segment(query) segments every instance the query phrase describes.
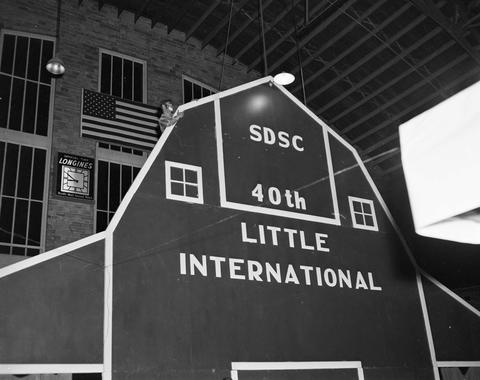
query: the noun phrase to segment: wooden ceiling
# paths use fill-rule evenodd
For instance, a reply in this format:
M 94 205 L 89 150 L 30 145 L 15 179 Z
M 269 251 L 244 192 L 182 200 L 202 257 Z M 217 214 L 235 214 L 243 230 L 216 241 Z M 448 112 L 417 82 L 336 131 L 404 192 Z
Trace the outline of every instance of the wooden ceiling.
M 117 7 L 119 14 L 125 10 L 134 12 L 136 22 L 141 16 L 150 19 L 153 28 L 158 22 L 167 25 L 169 33 L 174 29 L 185 32 L 185 41 L 196 37 L 203 47 L 210 45 L 217 49 L 218 57 L 224 53 L 263 75 L 289 71 L 296 75 L 296 83 L 286 87 L 321 118 L 357 147 L 366 162 L 374 166 L 379 174 L 393 173 L 401 167 L 398 134 L 399 125 L 480 79 L 480 0 L 181 0 L 99 0 L 99 9 L 106 3 Z

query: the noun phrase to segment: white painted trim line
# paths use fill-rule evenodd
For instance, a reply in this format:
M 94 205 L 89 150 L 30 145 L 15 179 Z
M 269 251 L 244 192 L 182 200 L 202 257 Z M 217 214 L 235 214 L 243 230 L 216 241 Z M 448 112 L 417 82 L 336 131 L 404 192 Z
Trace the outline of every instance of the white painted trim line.
M 224 201 L 226 202 L 221 202 L 221 207 L 223 207 L 242 211 L 246 211 L 258 213 L 302 220 L 314 222 L 321 223 L 336 225 L 340 225 L 340 221 L 336 218 L 328 218 L 320 216 L 310 214 L 306 214 L 267 207 L 250 205 L 228 201 Z M 225 189 L 221 189 L 221 193 L 225 191 Z
M 112 380 L 112 349 L 113 309 L 113 238 L 112 233 L 108 233 L 105 239 L 105 261 L 104 284 L 104 312 L 103 343 L 103 361 L 102 380 Z
M 300 362 L 232 362 L 232 370 L 240 371 L 246 371 L 253 370 L 251 371 L 268 370 L 300 370 L 323 369 L 347 369 L 362 368 L 361 361 L 318 361 L 304 362 L 298 361 Z
M 420 271 L 425 278 L 427 279 L 439 288 L 448 295 L 454 299 L 466 308 L 477 316 L 480 317 L 480 310 L 477 309 L 466 301 L 451 290 L 437 280 L 427 273 L 425 272 L 421 269 Z
M 0 374 L 45 374 L 64 373 L 68 374 L 81 373 L 101 373 L 103 370 L 103 364 L 0 364 Z
M 419 295 L 420 302 L 425 325 L 427 338 L 434 375 L 435 380 L 440 380 L 440 375 L 437 364 L 436 355 L 433 338 L 433 334 L 432 334 L 428 311 L 421 277 L 418 270 L 416 274 L 417 287 Z
M 188 109 L 214 101 L 219 99 L 245 90 L 259 85 L 264 83 L 273 82 L 273 77 L 270 76 L 262 78 L 256 80 L 233 88 L 228 90 L 223 91 L 219 93 L 213 94 L 203 98 L 186 103 L 178 107 L 178 111 L 182 112 Z
M 438 361 L 437 364 L 438 367 L 480 367 L 480 361 Z
M 76 249 L 83 247 L 101 240 L 105 238 L 105 232 L 101 232 L 90 236 L 65 245 L 49 251 L 15 263 L 5 267 L 0 268 L 0 278 L 4 277 L 16 272 L 29 268 L 33 266 L 57 257 L 68 253 Z
M 223 139 L 221 125 L 221 115 L 220 102 L 218 98 L 214 100 L 215 122 L 215 128 L 217 151 L 217 164 L 218 168 L 219 188 L 220 205 L 223 205 L 226 201 L 225 171 L 224 167 L 223 156 Z
M 322 125 L 323 134 L 327 163 L 330 182 L 330 185 L 332 197 L 334 212 L 334 217 L 338 224 L 336 225 L 341 225 L 341 221 L 340 217 L 337 192 L 336 193 L 336 188 L 335 177 L 333 167 L 333 161 L 332 159 L 328 133 L 326 128 Z

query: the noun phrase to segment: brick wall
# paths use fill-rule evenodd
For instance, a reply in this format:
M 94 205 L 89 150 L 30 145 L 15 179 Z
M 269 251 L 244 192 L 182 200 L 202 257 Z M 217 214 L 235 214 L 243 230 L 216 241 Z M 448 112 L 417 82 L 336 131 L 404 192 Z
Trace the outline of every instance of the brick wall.
M 150 20 L 141 17 L 135 24 L 133 14 L 124 10 L 118 18 L 117 8 L 107 5 L 98 10 L 98 1 L 86 0 L 80 5 L 75 1 L 63 1 L 62 8 L 59 50 L 67 70 L 64 76 L 56 81 L 55 98 L 53 118 L 52 151 L 50 166 L 50 183 L 46 240 L 46 250 L 51 249 L 89 235 L 93 234 L 94 206 L 93 202 L 71 201 L 55 196 L 55 161 L 58 151 L 90 157 L 95 157 L 95 142 L 80 137 L 81 88 L 98 90 L 98 48 L 105 48 L 147 61 L 147 103 L 157 105 L 161 99 L 170 98 L 179 105 L 182 99 L 182 73 L 214 87 L 218 88 L 223 56 L 216 57 L 216 50 L 212 47 L 200 48 L 200 42 L 192 38 L 185 43 L 185 34 L 175 30 L 167 34 L 167 26 L 157 23 L 152 30 Z M 56 0 L 2 0 L 0 7 L 0 27 L 13 30 L 54 36 L 56 23 Z M 231 65 L 232 60 L 227 57 L 222 86 L 222 90 L 256 79 L 257 73 L 246 73 L 246 68 L 239 64 Z

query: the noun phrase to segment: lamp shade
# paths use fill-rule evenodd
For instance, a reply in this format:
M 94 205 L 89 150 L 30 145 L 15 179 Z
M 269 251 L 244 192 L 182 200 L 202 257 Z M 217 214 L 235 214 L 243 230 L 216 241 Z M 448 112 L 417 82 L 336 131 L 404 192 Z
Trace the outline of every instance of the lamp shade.
M 401 125 L 399 131 L 403 166 L 416 232 L 421 235 L 460 242 L 475 244 L 480 244 L 480 151 L 479 147 L 480 135 L 480 109 L 477 102 L 480 97 L 480 82 L 475 84 Z
M 60 75 L 64 74 L 65 70 L 65 67 L 63 61 L 57 56 L 53 56 L 47 63 L 46 68 L 51 74 L 56 75 Z
M 274 77 L 274 81 L 276 84 L 283 85 L 288 85 L 294 82 L 295 78 L 295 77 L 293 74 L 285 72 L 283 72 L 276 74 Z

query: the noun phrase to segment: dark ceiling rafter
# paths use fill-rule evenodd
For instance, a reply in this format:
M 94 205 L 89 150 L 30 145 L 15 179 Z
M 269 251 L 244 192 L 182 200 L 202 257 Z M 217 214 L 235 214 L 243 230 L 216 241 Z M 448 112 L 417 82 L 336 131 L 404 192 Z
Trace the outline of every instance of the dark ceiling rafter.
M 351 66 L 339 76 L 331 80 L 316 90 L 308 97 L 308 101 L 311 102 L 321 94 L 325 91 L 330 88 L 345 77 L 353 72 L 359 68 L 388 47 L 393 42 L 397 40 L 407 33 L 422 22 L 426 17 L 425 15 L 420 15 L 391 37 L 390 37 L 375 49 L 371 51 L 361 59 Z
M 340 16 L 346 9 L 354 4 L 358 0 L 348 0 L 331 15 L 327 19 L 322 22 L 309 33 L 298 42 L 300 48 L 304 47 L 309 41 L 315 37 L 322 31 L 326 28 Z M 276 69 L 293 55 L 297 53 L 297 47 L 293 46 L 286 54 L 282 54 L 282 57 L 274 63 L 270 69 L 270 72 L 274 73 Z
M 290 7 L 286 7 L 271 23 L 265 22 L 265 34 L 267 33 L 277 25 L 280 21 L 284 19 L 286 15 L 292 11 Z M 250 42 L 242 48 L 239 52 L 234 55 L 234 59 L 237 60 L 241 57 L 249 50 L 259 41 L 260 37 L 259 35 L 258 35 L 253 38 L 252 38 Z M 294 6 L 298 4 L 301 0 L 294 0 Z
M 184 0 L 180 3 L 182 4 L 180 11 L 180 16 L 175 19 L 176 20 L 171 23 L 167 23 L 167 33 L 170 34 L 178 25 L 189 11 L 189 9 L 195 0 Z M 152 21 L 152 28 L 153 28 L 156 22 L 157 22 L 156 20 L 154 24 Z
M 267 48 L 266 54 L 268 55 L 287 39 L 291 37 L 295 32 L 295 28 L 291 27 L 288 31 L 271 46 Z M 261 61 L 261 57 L 257 57 L 253 62 L 249 64 L 247 68 L 247 72 L 249 72 L 255 68 Z M 319 4 L 312 10 L 310 11 L 314 14 L 324 7 L 331 0 L 324 0 Z M 301 27 L 303 23 L 303 19 L 297 23 L 297 27 Z
M 317 110 L 316 113 L 322 113 L 329 109 L 354 92 L 390 68 L 397 63 L 404 60 L 408 55 L 417 49 L 422 45 L 426 43 L 439 34 L 443 30 L 439 27 L 437 27 L 424 36 L 418 40 L 412 45 L 402 50 L 400 53 L 364 78 L 349 89 L 343 92 L 339 95 Z M 414 65 L 409 64 L 410 68 L 414 67 Z
M 142 15 L 147 6 L 149 5 L 152 0 L 144 0 L 142 4 L 135 12 L 134 18 L 134 22 L 135 24 Z
M 224 17 L 222 21 L 216 25 L 216 26 L 202 41 L 201 45 L 201 49 L 204 49 L 218 34 L 227 24 L 228 22 L 228 17 Z M 232 14 L 232 18 L 246 5 L 249 0 L 243 0 L 240 4 L 236 5 L 234 3 L 234 10 Z
M 346 35 L 360 23 L 369 16 L 382 5 L 388 0 L 380 0 L 375 2 L 372 6 L 365 11 L 365 12 L 358 16 L 357 22 L 352 22 L 339 33 L 338 33 L 332 38 L 327 41 L 320 47 L 315 51 L 309 57 L 303 61 L 303 66 L 306 66 L 316 59 L 325 51 Z M 293 89 L 293 92 L 298 92 L 301 88 L 301 83 Z M 292 73 L 298 72 L 298 67 L 292 68 Z
M 433 20 L 447 32 L 466 52 L 479 66 L 480 64 L 480 55 L 473 47 L 464 36 L 465 32 L 458 24 L 454 24 L 447 19 L 439 9 L 433 2 L 432 0 L 408 0 L 427 16 Z
M 479 73 L 478 68 L 474 68 L 469 70 L 465 73 L 457 78 L 446 86 L 444 88 L 445 91 L 452 91 L 453 89 L 464 81 L 474 76 L 477 81 L 479 78 Z M 383 146 L 397 139 L 398 139 L 398 132 L 397 131 L 390 135 L 389 135 L 363 149 L 363 154 L 366 155 L 371 153 Z M 396 121 L 400 122 L 401 117 L 423 106 L 427 103 L 433 101 L 438 95 L 434 93 L 417 103 L 412 105 L 403 111 L 402 115 L 398 115 L 395 120 L 391 120 L 391 124 Z
M 349 125 L 346 129 L 342 129 L 342 133 L 348 133 L 366 121 L 370 119 L 389 107 L 395 104 L 400 100 L 420 89 L 422 87 L 428 84 L 429 81 L 441 75 L 461 62 L 467 59 L 469 56 L 465 53 L 443 66 L 422 80 L 398 94 L 380 107 L 373 110 Z M 356 143 L 384 128 L 387 124 L 385 122 L 368 130 L 353 140 Z M 436 90 L 433 94 L 436 96 L 440 95 Z
M 334 117 L 330 122 L 334 123 L 350 113 L 350 112 L 364 104 L 373 98 L 391 87 L 429 62 L 433 59 L 441 54 L 451 47 L 455 45 L 455 41 L 449 39 L 449 41 L 436 50 L 432 53 L 426 57 L 419 61 L 412 67 L 398 76 L 392 79 L 368 95 L 368 96 L 357 102 Z
M 258 8 L 233 34 L 230 38 L 229 44 L 230 42 L 230 44 L 247 28 L 253 21 L 257 19 L 258 15 Z M 217 49 L 216 53 L 217 57 L 224 51 L 226 47 L 226 43 L 223 43 L 221 47 L 222 48 Z M 269 5 L 273 3 L 273 0 L 267 0 L 263 5 L 263 9 L 266 9 Z
M 193 34 L 198 28 L 205 20 L 215 9 L 222 1 L 223 0 L 215 0 L 202 15 L 198 18 L 193 26 L 186 32 L 185 37 L 185 43 Z
M 382 153 L 373 157 L 362 160 L 365 163 L 372 165 L 379 165 L 380 163 L 392 158 L 400 153 L 400 149 L 398 147 Z
M 347 141 L 357 148 L 363 160 L 379 174 L 391 173 L 401 167 L 397 127 L 401 123 L 439 102 L 480 77 L 480 13 L 469 5 L 464 17 L 450 17 L 451 7 L 443 7 L 452 0 L 410 0 L 396 3 L 396 0 L 378 0 L 365 3 L 359 0 L 286 0 L 281 3 L 271 0 L 263 0 L 264 34 L 267 38 L 266 55 L 271 58 L 269 73 L 282 69 L 298 74 L 304 68 L 309 105 Z M 258 70 L 262 57 L 256 50 L 261 36 L 258 29 L 259 0 L 184 0 L 176 5 L 175 0 L 163 0 L 155 8 L 153 0 L 138 0 L 131 6 L 124 0 L 93 0 L 100 10 L 106 4 L 115 5 L 119 17 L 125 11 L 132 11 L 134 23 L 142 16 L 151 19 L 152 29 L 158 22 L 166 25 L 168 33 L 175 29 L 185 34 L 185 42 L 194 37 L 200 40 L 202 49 L 209 45 L 217 49 L 218 56 L 227 49 L 234 62 L 240 62 L 247 67 L 247 71 Z M 228 40 L 220 37 L 226 30 L 228 18 L 224 11 L 227 2 L 234 18 Z M 298 95 L 302 85 L 294 85 L 290 91 Z M 295 53 L 299 56 L 298 63 L 292 58 Z M 78 0 L 79 7 L 86 2 Z M 460 69 L 462 75 L 454 76 Z
M 332 68 L 336 64 L 346 57 L 362 45 L 369 39 L 374 37 L 377 32 L 385 27 L 394 21 L 402 14 L 406 12 L 411 6 L 408 2 L 405 5 L 392 14 L 376 27 L 368 32 L 361 38 L 347 49 L 340 54 L 336 56 L 333 60 L 329 62 L 320 69 L 315 71 L 315 73 L 311 75 L 307 78 L 305 82 L 305 86 L 309 85 L 312 82 L 319 77 L 326 71 Z

